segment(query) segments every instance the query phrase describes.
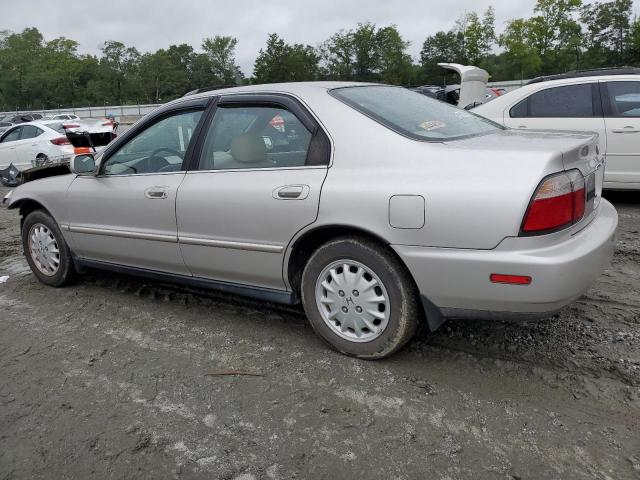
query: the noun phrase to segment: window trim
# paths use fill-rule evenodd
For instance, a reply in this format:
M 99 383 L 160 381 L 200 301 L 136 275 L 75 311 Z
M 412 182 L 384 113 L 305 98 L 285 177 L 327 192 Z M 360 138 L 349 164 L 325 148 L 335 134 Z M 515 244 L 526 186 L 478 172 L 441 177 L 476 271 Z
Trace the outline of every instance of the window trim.
M 207 97 L 198 99 L 191 99 L 184 101 L 169 104 L 156 110 L 142 119 L 121 136 L 117 137 L 102 153 L 99 164 L 97 176 L 102 177 L 134 176 L 184 173 L 193 153 L 195 145 L 200 136 L 207 112 L 210 110 L 213 97 Z M 192 138 L 186 151 L 180 170 L 173 172 L 158 172 L 132 173 L 109 175 L 104 175 L 104 167 L 106 162 L 131 140 L 136 137 L 141 133 L 161 121 L 177 114 L 187 113 L 191 111 L 201 111 L 202 115 L 193 133 Z
M 330 166 L 332 157 L 332 144 L 331 139 L 324 128 L 311 113 L 305 105 L 292 95 L 281 93 L 274 93 L 253 92 L 249 93 L 232 93 L 219 95 L 210 106 L 193 151 L 186 171 L 190 173 L 201 172 L 240 172 L 274 170 L 313 168 L 326 168 Z M 198 168 L 206 137 L 218 107 L 227 105 L 246 108 L 251 106 L 264 107 L 273 107 L 287 110 L 296 117 L 311 134 L 311 137 L 304 165 L 285 167 L 255 167 L 236 169 L 224 169 L 202 170 Z M 325 158 L 323 162 L 311 165 L 307 164 L 312 143 L 321 137 L 325 145 Z
M 509 118 L 518 119 L 532 119 L 559 118 L 580 119 L 603 118 L 602 106 L 599 82 L 595 81 L 589 82 L 576 82 L 568 84 L 563 84 L 547 86 L 536 90 L 520 100 L 508 109 Z M 542 92 L 553 89 L 564 88 L 575 86 L 581 86 L 584 85 L 589 85 L 591 90 L 592 116 L 557 115 L 535 116 L 531 115 L 531 101 L 532 97 Z M 513 111 L 523 103 L 526 103 L 526 116 L 514 116 Z

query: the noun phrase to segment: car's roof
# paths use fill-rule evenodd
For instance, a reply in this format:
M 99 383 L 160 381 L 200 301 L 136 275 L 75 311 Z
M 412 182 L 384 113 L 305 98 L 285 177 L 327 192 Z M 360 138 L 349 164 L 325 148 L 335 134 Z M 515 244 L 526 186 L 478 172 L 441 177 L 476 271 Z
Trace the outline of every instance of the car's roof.
M 318 81 L 300 82 L 276 83 L 251 85 L 234 87 L 211 90 L 204 92 L 191 94 L 186 98 L 194 98 L 214 96 L 224 94 L 249 93 L 285 93 L 300 96 L 320 90 L 328 90 L 336 88 L 373 85 L 380 85 L 380 84 L 361 82 Z
M 544 76 L 540 76 L 528 81 L 526 85 L 551 81 L 555 80 L 576 79 L 583 79 L 593 77 L 600 79 L 603 77 L 611 78 L 610 77 L 616 78 L 620 76 L 633 75 L 640 75 L 640 68 L 630 67 L 620 67 L 614 68 L 593 69 L 572 71 L 560 74 Z

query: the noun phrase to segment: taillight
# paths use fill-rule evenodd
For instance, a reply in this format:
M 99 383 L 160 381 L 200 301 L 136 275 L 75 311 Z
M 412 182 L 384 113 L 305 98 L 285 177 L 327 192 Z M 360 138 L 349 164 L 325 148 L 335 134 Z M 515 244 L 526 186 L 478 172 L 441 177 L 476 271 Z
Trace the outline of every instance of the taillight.
M 575 169 L 550 176 L 543 180 L 537 189 L 531 201 L 522 225 L 522 234 L 534 234 L 549 233 L 569 226 L 579 221 L 584 216 L 586 199 L 585 190 L 585 182 L 584 178 L 579 170 Z
M 59 137 L 57 138 L 51 139 L 50 141 L 52 144 L 60 146 L 69 145 L 71 144 L 68 138 L 66 137 Z
M 80 128 L 80 125 L 76 124 L 63 124 L 63 128 L 65 129 Z

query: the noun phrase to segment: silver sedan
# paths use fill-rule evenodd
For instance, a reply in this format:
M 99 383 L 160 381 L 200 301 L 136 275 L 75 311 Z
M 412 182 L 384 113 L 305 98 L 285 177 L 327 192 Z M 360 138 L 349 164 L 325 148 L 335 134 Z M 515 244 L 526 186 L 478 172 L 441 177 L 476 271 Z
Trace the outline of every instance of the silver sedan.
M 593 135 L 557 132 L 544 134 L 516 132 L 406 89 L 374 84 L 320 82 L 241 87 L 193 94 L 170 103 L 149 114 L 99 154 L 75 157 L 68 174 L 38 172 L 37 180 L 24 182 L 7 200 L 10 208 L 20 208 L 25 255 L 36 277 L 47 285 L 61 286 L 88 268 L 106 269 L 213 288 L 275 302 L 302 303 L 311 325 L 323 340 L 341 352 L 363 358 L 382 358 L 398 350 L 412 338 L 420 322 L 434 330 L 448 318 L 527 318 L 548 316 L 581 295 L 609 264 L 614 248 L 617 213 L 601 195 L 604 165 Z

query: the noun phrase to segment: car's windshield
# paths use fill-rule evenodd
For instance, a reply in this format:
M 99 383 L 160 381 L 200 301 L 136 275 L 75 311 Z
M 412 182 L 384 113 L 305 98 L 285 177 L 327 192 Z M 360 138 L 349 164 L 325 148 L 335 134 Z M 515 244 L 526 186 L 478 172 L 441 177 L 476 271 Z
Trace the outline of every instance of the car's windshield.
M 376 120 L 394 131 L 418 140 L 431 141 L 442 141 L 458 139 L 492 132 L 503 128 L 497 124 L 464 110 L 449 105 L 416 92 L 400 87 L 380 85 L 370 85 L 368 86 L 344 87 L 331 90 L 332 95 L 364 114 Z

